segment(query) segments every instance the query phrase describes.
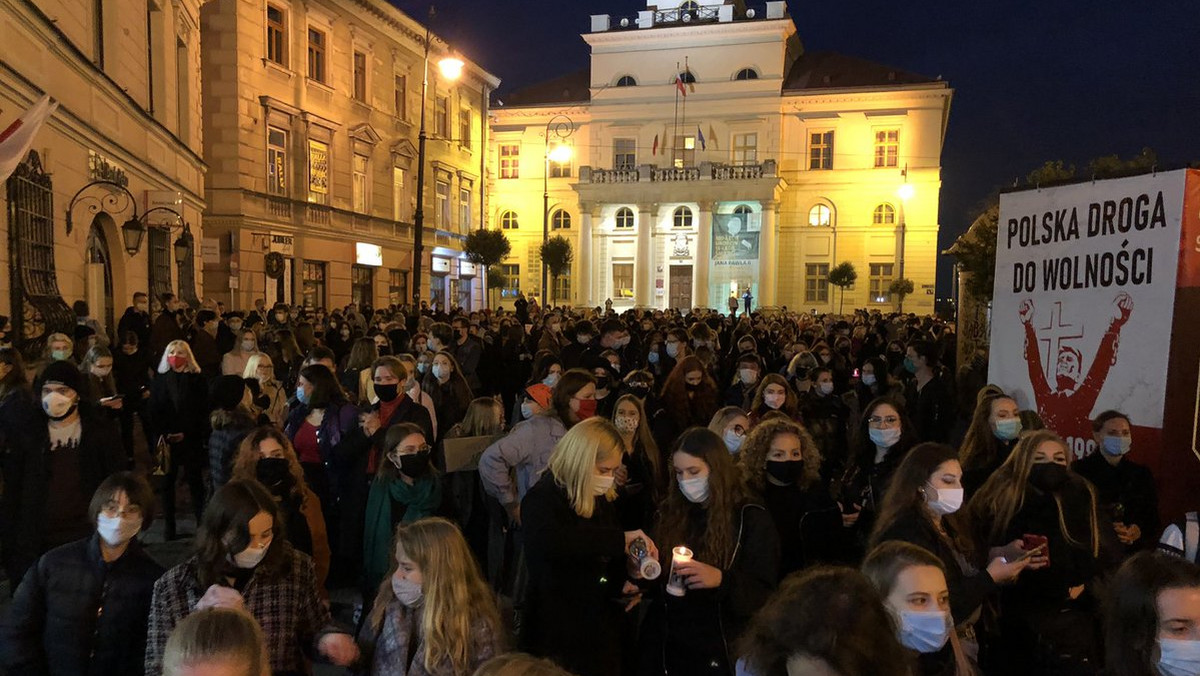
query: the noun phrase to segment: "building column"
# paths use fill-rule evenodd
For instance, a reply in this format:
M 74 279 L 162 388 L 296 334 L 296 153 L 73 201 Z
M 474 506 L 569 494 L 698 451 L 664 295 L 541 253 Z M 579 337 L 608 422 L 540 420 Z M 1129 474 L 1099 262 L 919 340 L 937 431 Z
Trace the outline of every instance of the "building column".
M 776 213 L 778 205 L 778 201 L 767 201 L 762 203 L 762 212 L 760 242 L 759 290 L 756 307 L 771 308 L 777 306 L 777 294 L 778 274 L 777 270 L 778 260 Z
M 711 307 L 709 293 L 709 275 L 712 258 L 712 219 L 715 202 L 700 202 L 699 207 L 698 236 L 694 255 L 693 280 L 693 306 L 703 308 Z
M 593 227 L 592 212 L 593 204 L 584 202 L 580 204 L 580 221 L 578 259 L 578 274 L 573 275 L 578 291 L 578 304 L 584 307 L 592 307 L 592 264 L 593 250 L 592 233 Z
M 638 204 L 637 235 L 637 249 L 635 265 L 635 307 L 655 307 L 654 288 L 654 281 L 655 263 L 653 259 L 652 240 L 652 232 L 658 205 L 644 204 Z

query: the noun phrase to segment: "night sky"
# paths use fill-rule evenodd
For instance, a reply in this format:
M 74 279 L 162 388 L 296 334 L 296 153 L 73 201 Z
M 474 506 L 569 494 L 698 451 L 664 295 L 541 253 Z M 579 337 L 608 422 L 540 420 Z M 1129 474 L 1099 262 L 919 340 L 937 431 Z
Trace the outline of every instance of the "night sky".
M 943 159 L 940 248 L 945 249 L 970 224 L 983 200 L 998 186 L 1007 186 L 1047 160 L 1062 160 L 1082 170 L 1091 158 L 1116 153 L 1125 158 L 1148 146 L 1157 152 L 1161 164 L 1172 169 L 1200 160 L 1200 13 L 1194 3 L 1178 0 L 1144 3 L 1081 0 L 1008 3 L 974 0 L 807 2 L 791 0 L 787 3 L 805 49 L 843 52 L 930 76 L 942 76 L 955 89 Z M 578 35 L 589 30 L 589 14 L 635 15 L 645 0 L 445 0 L 439 3 L 433 29 L 459 50 L 504 80 L 500 93 L 587 66 L 588 47 Z M 390 0 L 421 21 L 428 15 L 429 0 Z M 948 294 L 951 260 L 939 261 L 939 296 Z

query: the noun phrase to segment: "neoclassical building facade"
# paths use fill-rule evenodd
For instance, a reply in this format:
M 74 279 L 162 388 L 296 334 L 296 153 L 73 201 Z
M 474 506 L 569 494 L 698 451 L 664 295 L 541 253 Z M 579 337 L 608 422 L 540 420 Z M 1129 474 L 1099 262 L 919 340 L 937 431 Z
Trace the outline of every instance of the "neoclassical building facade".
M 784 2 L 769 2 L 756 12 L 735 1 L 650 5 L 635 16 L 592 16 L 590 32 L 582 35 L 592 51 L 589 69 L 511 93 L 493 106 L 489 173 L 491 226 L 503 229 L 513 243 L 513 255 L 503 264 L 509 286 L 504 297 L 540 292 L 542 228 L 571 242 L 574 260 L 553 291 L 557 302 L 594 307 L 612 299 L 614 307 L 725 307 L 729 297 L 750 288 L 756 306 L 838 310 L 843 293 L 826 281 L 829 271 L 844 260 L 854 264 L 859 278 L 844 291 L 845 307 L 895 308 L 897 300 L 888 290 L 894 280 L 911 279 L 915 291 L 904 300 L 905 310 L 932 313 L 937 246 L 940 160 L 952 92 L 947 83 L 841 54 L 804 52 Z

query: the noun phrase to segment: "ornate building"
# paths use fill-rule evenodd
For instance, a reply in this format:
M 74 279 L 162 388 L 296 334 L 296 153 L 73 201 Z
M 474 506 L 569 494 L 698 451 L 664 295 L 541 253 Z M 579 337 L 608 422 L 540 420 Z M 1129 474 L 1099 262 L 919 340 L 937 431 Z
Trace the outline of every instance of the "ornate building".
M 205 159 L 209 162 L 207 229 L 216 264 L 207 270 L 205 293 L 247 308 L 257 299 L 316 307 L 339 307 L 351 301 L 375 307 L 410 301 L 419 126 L 427 33 L 425 28 L 384 0 L 210 0 L 200 13 L 204 50 Z M 460 252 L 467 232 L 483 221 L 487 97 L 500 81 L 469 62 L 457 82 L 441 79 L 435 66 L 448 47 L 432 36 L 426 107 L 428 136 L 425 190 L 425 256 L 421 298 L 476 308 L 483 300 L 481 277 Z
M 60 103 L 35 138 L 30 152 L 1 191 L 0 247 L 8 264 L 0 278 L 0 312 L 13 318 L 15 344 L 37 351 L 49 332 L 73 330 L 76 322 L 68 303 L 87 299 L 92 315 L 111 333 L 134 292 L 174 292 L 195 305 L 199 272 L 195 263 L 200 232 L 205 168 L 201 155 L 199 0 L 0 0 L 0 118 L 6 126 L 45 93 Z
M 512 93 L 492 111 L 489 213 L 514 243 L 512 258 L 503 264 L 509 285 L 505 297 L 540 290 L 542 227 L 571 241 L 574 257 L 568 273 L 559 277 L 553 299 L 590 307 L 611 299 L 615 307 L 725 307 L 729 296 L 750 289 L 757 305 L 838 310 L 842 295 L 826 281 L 830 269 L 845 260 L 855 264 L 858 282 L 845 290 L 845 307 L 895 307 L 897 300 L 888 292 L 893 280 L 910 279 L 915 287 L 904 308 L 916 312 L 933 312 L 941 152 L 952 92 L 947 83 L 836 53 L 804 53 L 784 2 L 767 2 L 765 9 L 747 9 L 741 1 L 709 1 L 667 6 L 650 4 L 635 16 L 592 16 L 591 32 L 582 36 L 592 50 L 589 69 Z

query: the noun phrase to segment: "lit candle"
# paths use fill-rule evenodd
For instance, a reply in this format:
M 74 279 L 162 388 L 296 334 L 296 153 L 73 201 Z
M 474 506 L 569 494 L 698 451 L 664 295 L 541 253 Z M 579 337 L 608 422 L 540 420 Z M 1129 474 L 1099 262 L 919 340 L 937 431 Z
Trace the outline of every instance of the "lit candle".
M 677 546 L 672 551 L 672 565 L 671 572 L 666 589 L 667 593 L 676 596 L 683 596 L 686 592 L 686 581 L 682 575 L 676 571 L 680 564 L 691 562 L 694 553 L 688 548 L 684 546 Z

